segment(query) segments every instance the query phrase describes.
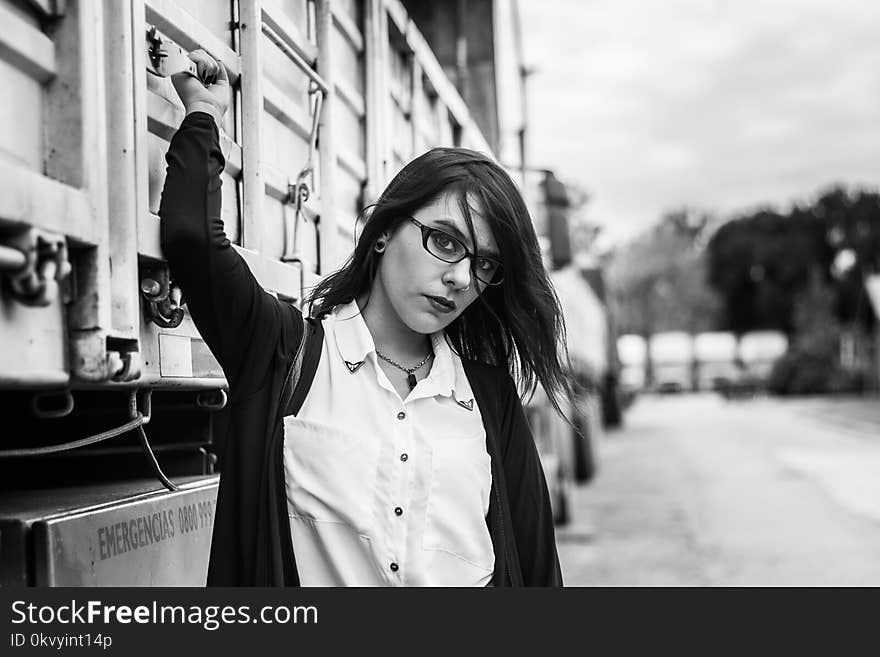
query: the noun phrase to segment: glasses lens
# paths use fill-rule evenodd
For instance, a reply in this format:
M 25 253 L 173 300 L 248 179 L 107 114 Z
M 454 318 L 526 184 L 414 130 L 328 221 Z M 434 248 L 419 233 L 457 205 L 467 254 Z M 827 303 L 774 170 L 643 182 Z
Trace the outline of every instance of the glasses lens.
M 447 262 L 457 262 L 464 258 L 467 252 L 463 244 L 455 238 L 448 234 L 435 229 L 429 233 L 426 245 L 429 252 L 436 257 Z
M 478 280 L 487 285 L 498 285 L 503 281 L 504 275 L 503 266 L 497 260 L 486 258 L 478 258 L 475 269 L 476 276 Z
M 423 233 L 428 232 L 424 243 L 427 251 L 440 260 L 451 263 L 458 263 L 470 254 L 464 244 L 456 238 L 440 230 L 423 226 L 411 218 L 411 220 L 422 228 Z M 474 265 L 476 277 L 480 282 L 486 285 L 499 285 L 503 280 L 504 276 L 503 267 L 499 261 L 493 258 L 483 257 L 477 257 Z

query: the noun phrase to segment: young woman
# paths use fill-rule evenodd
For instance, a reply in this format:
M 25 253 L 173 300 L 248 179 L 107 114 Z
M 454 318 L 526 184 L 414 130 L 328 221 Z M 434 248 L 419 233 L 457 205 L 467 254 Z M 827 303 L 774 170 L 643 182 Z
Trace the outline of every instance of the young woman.
M 315 287 L 305 307 L 313 309 L 305 324 L 299 310 L 265 292 L 225 237 L 221 217 L 220 173 L 225 165 L 216 128 L 229 102 L 226 69 L 202 52 L 193 53 L 202 80 L 176 75 L 173 81 L 188 113 L 167 151 L 167 176 L 160 209 L 162 247 L 198 328 L 224 370 L 230 386 L 230 425 L 223 455 L 208 580 L 210 585 L 351 585 L 558 586 L 562 584 L 546 482 L 512 374 L 525 391 L 540 383 L 554 400 L 568 393 L 560 309 L 542 266 L 537 240 L 523 201 L 508 175 L 487 157 L 465 149 L 434 149 L 411 162 L 397 175 L 371 209 L 351 259 Z M 302 336 L 320 328 L 324 331 L 314 375 L 298 413 L 285 417 L 282 393 L 292 369 L 302 368 Z

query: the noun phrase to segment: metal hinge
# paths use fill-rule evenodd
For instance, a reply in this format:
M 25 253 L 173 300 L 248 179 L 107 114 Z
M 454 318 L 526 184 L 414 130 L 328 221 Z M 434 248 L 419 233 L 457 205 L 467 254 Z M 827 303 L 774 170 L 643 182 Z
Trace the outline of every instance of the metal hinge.
M 12 296 L 24 305 L 42 307 L 48 306 L 61 295 L 63 303 L 69 301 L 66 284 L 72 268 L 68 258 L 67 242 L 64 236 L 42 231 L 35 228 L 29 228 L 6 240 L 4 245 L 0 245 L 0 272 L 7 281 Z

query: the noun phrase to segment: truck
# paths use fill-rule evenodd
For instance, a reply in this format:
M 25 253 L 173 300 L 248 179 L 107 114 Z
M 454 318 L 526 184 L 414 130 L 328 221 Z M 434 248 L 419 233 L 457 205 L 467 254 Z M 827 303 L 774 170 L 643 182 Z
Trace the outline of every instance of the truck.
M 405 162 L 435 145 L 464 146 L 506 158 L 514 176 L 524 164 L 513 157 L 525 130 L 523 112 L 501 112 L 490 102 L 497 87 L 510 89 L 523 69 L 516 53 L 485 46 L 485 34 L 516 29 L 513 0 L 471 0 L 442 6 L 397 0 L 0 0 L 0 81 L 7 92 L 0 117 L 0 403 L 6 420 L 0 437 L 0 585 L 79 586 L 203 585 L 206 575 L 227 410 L 228 385 L 221 369 L 192 322 L 185 299 L 160 251 L 158 210 L 169 142 L 185 113 L 170 82 L 170 75 L 190 69 L 188 53 L 200 48 L 224 62 L 230 77 L 232 101 L 221 127 L 223 222 L 230 241 L 265 289 L 285 302 L 299 305 L 310 286 L 345 261 L 355 241 L 360 213 Z M 461 33 L 462 26 L 480 32 L 481 21 L 496 26 L 483 32 L 473 61 L 451 46 L 474 36 Z M 470 66 L 482 77 L 479 95 L 465 85 Z
M 724 391 L 739 380 L 741 373 L 738 357 L 738 341 L 735 333 L 722 331 L 713 331 L 695 334 L 694 339 L 694 354 L 696 371 L 695 378 L 695 389 L 702 391 Z
M 630 405 L 637 395 L 646 388 L 647 378 L 648 342 L 643 336 L 636 334 L 622 334 L 617 339 L 617 351 L 621 365 L 620 370 L 620 386 L 625 405 Z
M 787 336 L 782 331 L 768 330 L 758 330 L 744 333 L 740 336 L 738 347 L 738 358 L 742 363 L 744 371 L 744 377 L 752 383 L 753 387 L 764 388 L 770 375 L 774 363 L 787 352 L 789 344 Z
M 553 407 L 545 391 L 539 386 L 525 406 L 526 416 L 535 439 L 551 498 L 555 523 L 563 526 L 572 520 L 572 496 L 575 486 L 588 483 L 595 477 L 599 466 L 598 444 L 604 434 L 602 399 L 609 366 L 608 353 L 607 310 L 575 266 L 550 271 L 550 278 L 559 299 L 566 325 L 567 347 L 572 364 L 574 396 L 562 400 L 562 415 Z
M 656 391 L 663 393 L 675 393 L 693 390 L 694 343 L 693 338 L 689 333 L 682 331 L 665 331 L 652 334 L 648 342 L 648 349 L 651 387 Z
M 608 427 L 618 426 L 620 419 L 616 342 L 613 338 L 613 325 L 605 296 L 605 284 L 601 261 L 590 249 L 591 245 L 583 240 L 578 245 L 578 226 L 572 223 L 572 196 L 578 193 L 548 169 L 531 169 L 526 172 L 524 194 L 541 246 L 544 265 L 559 302 L 566 328 L 566 346 L 572 365 L 573 396 L 562 401 L 562 415 L 552 406 L 545 391 L 539 388 L 524 407 L 535 439 L 550 492 L 555 521 L 562 526 L 571 520 L 571 495 L 576 485 L 589 483 L 599 470 L 598 444 Z

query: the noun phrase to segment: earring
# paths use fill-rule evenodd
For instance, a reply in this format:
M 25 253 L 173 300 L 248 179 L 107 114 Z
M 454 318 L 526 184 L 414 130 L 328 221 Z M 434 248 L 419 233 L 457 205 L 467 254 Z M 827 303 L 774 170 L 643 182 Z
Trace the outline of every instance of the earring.
M 384 252 L 386 245 L 386 241 L 383 239 L 381 239 L 376 242 L 374 249 L 377 253 L 381 253 Z

